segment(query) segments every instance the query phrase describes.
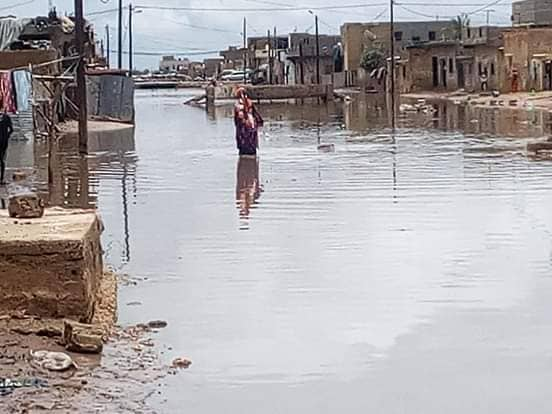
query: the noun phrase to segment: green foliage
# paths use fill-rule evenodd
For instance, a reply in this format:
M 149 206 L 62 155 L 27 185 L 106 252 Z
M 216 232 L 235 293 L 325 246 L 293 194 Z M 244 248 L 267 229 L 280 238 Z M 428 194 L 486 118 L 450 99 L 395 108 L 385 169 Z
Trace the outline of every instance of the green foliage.
M 384 51 L 380 48 L 372 48 L 370 49 L 366 49 L 363 53 L 361 59 L 361 67 L 365 69 L 366 71 L 371 72 L 384 66 L 385 66 L 385 55 Z

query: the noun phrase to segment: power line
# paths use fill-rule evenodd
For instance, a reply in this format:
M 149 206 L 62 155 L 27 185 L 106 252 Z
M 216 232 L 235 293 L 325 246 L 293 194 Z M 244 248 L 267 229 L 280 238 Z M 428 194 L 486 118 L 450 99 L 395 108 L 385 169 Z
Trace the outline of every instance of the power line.
M 135 51 L 133 55 L 144 56 L 176 56 L 180 55 L 182 56 L 186 55 L 189 56 L 206 55 L 210 55 L 217 54 L 221 51 L 215 50 L 209 51 L 166 51 L 162 52 L 150 51 Z M 123 50 L 122 53 L 126 55 L 129 53 Z M 113 50 L 112 53 L 118 53 L 118 50 Z
M 335 6 L 300 6 L 272 8 L 208 8 L 186 7 L 153 6 L 151 5 L 139 5 L 135 7 L 139 9 L 150 10 L 188 11 L 193 12 L 238 12 L 242 13 L 257 12 L 268 12 L 291 11 L 325 10 L 334 10 L 358 8 L 373 7 L 381 7 L 386 5 L 386 3 L 379 3 L 377 4 L 355 4 Z

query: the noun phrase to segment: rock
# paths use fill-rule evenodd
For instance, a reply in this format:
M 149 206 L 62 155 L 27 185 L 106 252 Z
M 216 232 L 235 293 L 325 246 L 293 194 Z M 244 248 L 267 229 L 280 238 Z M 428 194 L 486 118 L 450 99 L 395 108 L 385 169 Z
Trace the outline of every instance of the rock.
M 175 368 L 186 369 L 190 367 L 192 363 L 192 361 L 186 358 L 175 358 L 172 363 L 172 367 Z
M 152 329 L 158 329 L 167 327 L 168 323 L 165 321 L 159 320 L 156 320 L 148 322 L 147 326 Z
M 71 367 L 78 368 L 76 364 L 69 355 L 61 352 L 39 351 L 30 351 L 31 363 L 35 367 L 44 369 L 52 371 L 65 371 L 71 368 Z
M 103 333 L 102 329 L 92 325 L 84 324 L 69 320 L 65 320 L 64 324 L 63 341 L 67 350 L 71 352 L 82 353 L 89 353 L 98 354 L 102 352 L 103 348 L 103 339 L 102 337 Z
M 24 218 L 22 219 L 41 218 L 44 214 L 44 202 L 36 193 L 30 192 L 22 192 L 9 197 L 8 211 L 11 218 Z

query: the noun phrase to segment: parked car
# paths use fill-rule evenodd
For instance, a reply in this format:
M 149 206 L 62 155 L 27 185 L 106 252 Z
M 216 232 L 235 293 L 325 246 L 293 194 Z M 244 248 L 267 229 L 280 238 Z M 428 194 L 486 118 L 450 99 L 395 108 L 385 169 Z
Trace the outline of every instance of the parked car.
M 239 71 L 235 70 L 230 74 L 225 75 L 221 77 L 221 81 L 239 82 L 244 80 L 245 77 L 246 82 L 250 80 L 252 72 L 252 71 L 248 69 L 249 70 L 243 71 Z

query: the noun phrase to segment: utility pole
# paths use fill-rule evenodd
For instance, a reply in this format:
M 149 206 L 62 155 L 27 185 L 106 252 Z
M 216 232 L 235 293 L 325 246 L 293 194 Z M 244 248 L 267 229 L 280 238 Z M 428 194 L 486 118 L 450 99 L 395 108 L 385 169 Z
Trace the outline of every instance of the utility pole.
M 106 32 L 106 37 L 107 59 L 107 63 L 108 69 L 110 66 L 110 57 L 111 53 L 110 44 L 110 30 L 109 25 L 107 25 L 105 26 Z
M 247 39 L 247 26 L 246 28 L 247 22 L 246 17 L 244 17 L 243 24 L 243 44 L 244 50 L 243 69 L 244 75 L 243 79 L 245 85 L 247 82 L 247 68 L 248 64 L 247 62 L 248 58 Z
M 316 76 L 317 84 L 320 84 L 320 51 L 319 34 L 318 17 L 319 16 L 315 15 L 315 26 L 316 46 Z
M 279 47 L 278 48 L 277 31 L 276 27 L 274 27 L 273 32 L 273 60 L 272 67 L 274 67 L 275 62 L 277 59 L 277 55 Z M 273 82 L 276 82 L 277 81 L 276 76 L 273 76 Z M 273 72 L 276 73 L 276 71 Z
M 131 2 L 129 5 L 129 71 L 130 77 L 132 77 L 133 67 L 133 20 L 132 22 L 133 16 L 133 7 Z
M 269 80 L 269 84 L 272 84 L 272 55 L 271 48 L 272 50 L 271 43 L 271 35 L 270 30 L 267 31 L 267 35 L 268 61 L 268 70 Z
M 122 65 L 123 45 L 122 46 L 123 40 L 123 0 L 119 0 L 118 15 L 118 65 L 118 69 L 122 69 Z
M 490 14 L 496 11 L 493 9 L 487 9 L 486 12 L 486 25 L 489 26 L 490 26 Z
M 77 74 L 76 77 L 77 88 L 76 92 L 77 98 L 77 104 L 79 109 L 78 124 L 79 146 L 79 153 L 84 154 L 88 152 L 87 107 L 87 98 L 85 72 L 85 40 L 84 21 L 83 0 L 75 0 L 75 27 L 78 56 Z
M 392 131 L 395 131 L 395 68 L 395 44 L 394 21 L 394 0 L 390 0 L 390 34 L 391 66 L 390 70 L 391 82 L 391 125 Z

